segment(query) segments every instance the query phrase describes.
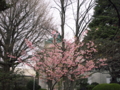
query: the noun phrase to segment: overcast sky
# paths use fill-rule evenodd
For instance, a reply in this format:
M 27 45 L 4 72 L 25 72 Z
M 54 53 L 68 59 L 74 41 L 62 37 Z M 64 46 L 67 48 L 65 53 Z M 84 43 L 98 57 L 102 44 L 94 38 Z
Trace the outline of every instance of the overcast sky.
M 54 0 L 48 0 L 46 1 L 50 3 L 50 10 L 52 11 L 50 11 L 52 14 L 54 18 L 54 22 L 58 25 L 58 29 L 60 33 L 61 32 L 60 29 L 60 15 L 58 10 L 53 7 L 57 7 L 57 6 L 54 2 Z M 66 15 L 67 16 L 66 18 L 66 22 L 74 31 L 75 29 L 75 25 L 74 21 L 75 23 L 73 15 L 72 7 L 70 4 L 70 7 L 68 7 Z M 66 24 L 65 27 L 65 37 L 66 39 L 70 39 L 74 37 L 73 32 Z M 85 7 L 88 5 L 86 4 L 82 6 L 84 7 L 81 8 L 81 14 L 84 9 L 85 11 Z M 89 13 L 89 15 L 92 15 L 93 13 L 93 8 Z M 86 3 L 89 3 L 90 0 L 86 0 Z M 75 10 L 75 7 L 76 3 L 73 5 L 73 6 Z M 79 0 L 82 1 L 84 0 Z M 59 0 L 55 0 L 57 1 Z

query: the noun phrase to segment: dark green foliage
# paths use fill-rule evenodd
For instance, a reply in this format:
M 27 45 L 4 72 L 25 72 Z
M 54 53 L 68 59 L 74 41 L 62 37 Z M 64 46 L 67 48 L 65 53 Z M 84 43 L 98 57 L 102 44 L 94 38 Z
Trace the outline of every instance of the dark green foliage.
M 94 57 L 96 60 L 96 61 L 100 59 L 101 58 L 107 58 L 107 60 L 106 62 L 108 65 L 104 67 L 100 67 L 98 66 L 99 68 L 104 70 L 108 70 L 112 78 L 111 81 L 113 83 L 120 83 L 117 80 L 117 78 L 120 78 L 120 69 L 117 67 L 120 67 L 120 36 L 119 19 L 117 15 L 117 13 L 115 9 L 111 3 L 110 4 L 109 0 L 96 0 L 96 5 L 94 9 L 95 11 L 93 17 L 93 19 L 89 25 L 90 31 L 89 29 L 88 34 L 85 38 L 84 41 L 87 42 L 90 40 L 94 41 L 94 42 L 97 47 L 95 48 L 99 51 L 94 55 Z M 119 14 L 120 12 L 120 0 L 111 0 L 114 4 L 118 10 Z M 97 65 L 99 64 L 95 64 Z
M 120 85 L 118 84 L 113 84 L 115 83 L 111 84 L 100 84 L 94 87 L 92 90 L 120 90 Z
M 87 88 L 87 90 L 91 90 L 97 85 L 88 85 Z
M 90 85 L 88 83 L 88 79 L 86 78 L 82 78 L 84 79 L 79 79 L 77 82 L 77 90 L 86 90 L 88 88 L 85 86 Z
M 87 90 L 92 90 L 95 86 L 99 84 L 100 83 L 94 82 L 92 83 L 90 84 L 92 85 L 87 85 Z
M 90 27 L 91 31 L 89 31 L 87 38 L 88 39 L 90 40 L 95 39 L 93 40 L 98 39 L 108 39 L 110 40 L 114 38 L 116 34 L 117 31 L 118 33 L 118 28 L 119 22 L 116 11 L 113 6 L 109 1 L 110 0 L 96 0 L 97 5 L 96 6 L 94 9 L 95 10 L 94 14 L 93 18 L 94 17 L 92 21 L 89 25 L 89 29 Z M 111 0 L 116 6 L 118 9 L 120 13 L 120 7 L 119 3 L 120 5 L 120 0 Z
M 13 89 L 14 90 L 29 90 L 27 87 L 23 86 L 18 86 Z
M 92 85 L 98 85 L 100 83 L 94 82 L 92 83 L 90 84 Z
M 9 83 L 10 89 L 11 90 L 13 90 L 15 86 L 19 87 L 17 86 L 20 85 L 20 81 L 24 86 L 25 84 L 24 76 L 20 74 L 22 74 L 23 73 L 19 74 L 16 74 L 17 72 L 12 73 L 14 72 L 4 73 L 1 69 L 0 72 L 0 90 L 3 90 L 3 84 L 1 83 L 7 82 L 8 85 Z M 23 82 L 23 80 L 24 80 L 24 81 Z
M 38 89 L 41 90 L 48 90 L 46 89 L 40 88 L 42 89 Z
M 41 86 L 38 85 L 38 83 L 31 80 L 31 82 L 30 80 L 27 84 L 27 88 L 30 90 L 33 90 L 33 83 L 35 86 L 35 90 L 37 90 L 41 89 Z

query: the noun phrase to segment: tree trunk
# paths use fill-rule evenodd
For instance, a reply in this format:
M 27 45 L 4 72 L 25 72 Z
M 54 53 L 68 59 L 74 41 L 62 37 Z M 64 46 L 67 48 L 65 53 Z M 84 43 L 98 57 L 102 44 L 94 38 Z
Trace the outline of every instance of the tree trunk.
M 52 80 L 48 80 L 47 85 L 48 83 L 48 90 L 53 90 L 54 88 L 53 87 Z
M 58 90 L 63 90 L 63 80 L 61 79 L 58 83 Z
M 111 83 L 118 83 L 116 77 L 114 76 L 112 76 L 110 84 Z
M 3 77 L 2 75 L 3 79 L 1 82 L 2 86 L 2 90 L 10 90 L 10 83 L 11 85 L 10 80 L 10 67 L 8 65 L 4 65 L 3 70 L 5 70 L 1 73 L 3 73 Z
M 63 83 L 64 85 L 64 90 L 74 90 L 76 83 L 77 82 L 73 81 L 70 80 L 66 77 L 64 77 L 65 82 Z

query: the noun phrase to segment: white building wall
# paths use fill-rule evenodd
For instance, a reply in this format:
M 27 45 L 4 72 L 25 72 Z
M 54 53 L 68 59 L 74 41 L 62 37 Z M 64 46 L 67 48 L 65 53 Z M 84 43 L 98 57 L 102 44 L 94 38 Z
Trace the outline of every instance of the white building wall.
M 103 83 L 110 83 L 110 75 L 107 73 L 102 73 L 98 72 L 93 74 L 88 78 L 88 83 L 90 84 L 94 82 L 96 82 L 100 84 Z
M 39 85 L 42 87 L 40 88 L 48 89 L 47 81 L 44 79 L 39 78 Z

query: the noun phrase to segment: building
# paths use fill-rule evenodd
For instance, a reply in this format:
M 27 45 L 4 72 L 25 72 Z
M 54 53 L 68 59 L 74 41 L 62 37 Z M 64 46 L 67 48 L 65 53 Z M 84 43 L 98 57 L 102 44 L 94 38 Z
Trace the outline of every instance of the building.
M 88 83 L 90 84 L 94 82 L 96 82 L 100 84 L 105 83 L 110 83 L 111 76 L 110 75 L 107 71 L 103 71 L 101 72 L 96 72 L 92 74 L 92 75 L 88 77 Z

